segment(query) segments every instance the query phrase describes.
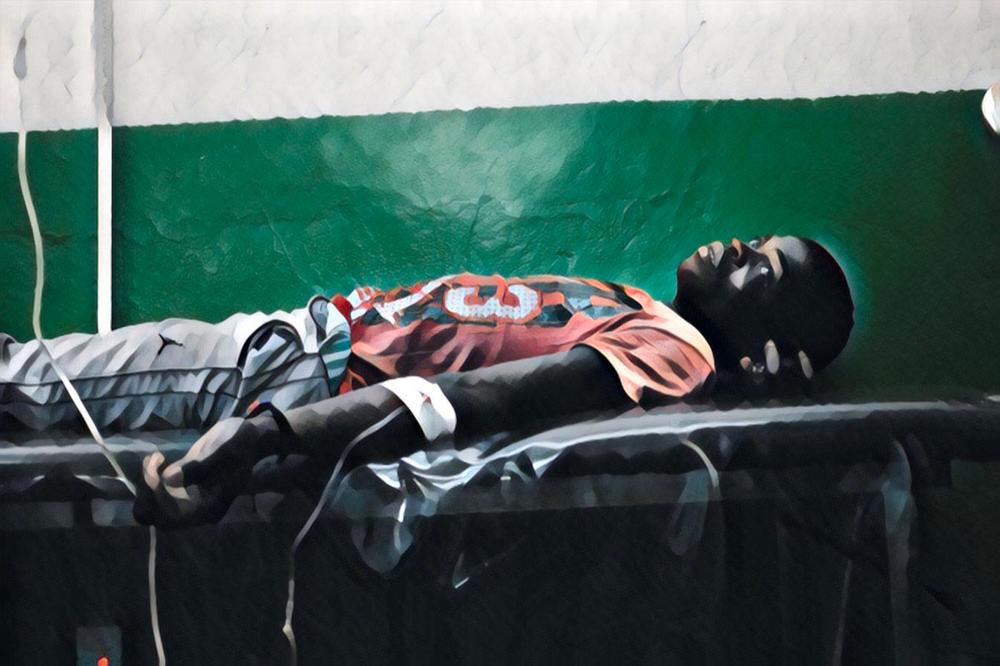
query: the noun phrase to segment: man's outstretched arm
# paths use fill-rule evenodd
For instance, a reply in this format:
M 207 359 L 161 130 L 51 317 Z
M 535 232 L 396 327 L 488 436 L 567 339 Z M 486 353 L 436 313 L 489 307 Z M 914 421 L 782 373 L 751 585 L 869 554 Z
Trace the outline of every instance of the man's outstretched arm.
M 509 362 L 467 372 L 443 374 L 432 378 L 455 409 L 457 420 L 454 438 L 460 445 L 497 432 L 531 433 L 551 422 L 588 412 L 611 409 L 625 405 L 628 401 L 612 368 L 596 351 L 587 347 L 579 347 L 567 352 Z M 321 460 L 334 461 L 340 454 L 343 446 L 361 431 L 400 405 L 398 398 L 377 385 L 336 398 L 289 411 L 287 416 L 301 452 Z M 401 448 L 392 444 L 373 445 L 382 438 L 374 438 L 363 447 L 368 453 L 358 452 L 357 462 L 392 460 L 421 448 L 425 442 L 413 417 L 403 420 L 394 435 L 412 435 Z M 331 447 L 330 433 L 337 433 L 337 444 Z
M 144 464 L 146 487 L 136 505 L 136 518 L 143 522 L 182 524 L 219 520 L 237 495 L 247 490 L 257 461 L 281 453 L 301 455 L 315 468 L 328 469 L 359 434 L 399 410 L 403 403 L 387 389 L 377 385 L 290 410 L 284 416 L 288 424 L 279 424 L 280 418 L 266 411 L 246 419 L 227 419 L 208 431 L 180 461 L 162 468 L 163 459 L 154 454 Z M 553 422 L 580 414 L 623 407 L 630 403 L 613 368 L 596 350 L 579 346 L 571 351 L 501 364 L 468 372 L 440 375 L 433 378 L 454 408 L 457 418 L 455 438 L 459 445 L 498 432 L 535 433 Z M 414 417 L 405 411 L 388 420 L 384 426 L 364 439 L 351 453 L 348 466 L 398 459 L 423 447 L 427 443 Z

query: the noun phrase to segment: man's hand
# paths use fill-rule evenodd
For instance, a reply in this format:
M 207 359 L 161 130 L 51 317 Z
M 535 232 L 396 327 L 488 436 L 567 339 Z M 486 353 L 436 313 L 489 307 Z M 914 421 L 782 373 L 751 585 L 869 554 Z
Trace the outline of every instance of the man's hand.
M 801 350 L 778 350 L 773 340 L 768 340 L 758 354 L 753 356 L 747 355 L 740 358 L 738 373 L 741 375 L 738 382 L 747 394 L 761 393 L 772 394 L 800 390 L 812 380 L 814 373 L 811 362 L 807 354 Z
M 229 418 L 216 424 L 196 442 L 183 458 L 165 467 L 163 455 L 157 452 L 147 457 L 143 464 L 144 484 L 140 484 L 133 515 L 139 523 L 173 527 L 219 521 L 226 512 L 234 499 L 247 488 L 255 462 L 278 451 L 281 434 L 272 415 L 263 413 L 251 418 Z

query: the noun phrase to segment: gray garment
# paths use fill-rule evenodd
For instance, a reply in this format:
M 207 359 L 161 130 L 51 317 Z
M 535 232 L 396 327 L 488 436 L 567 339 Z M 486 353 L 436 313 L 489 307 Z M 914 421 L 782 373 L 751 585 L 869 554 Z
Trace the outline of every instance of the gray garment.
M 237 314 L 216 325 L 182 318 L 125 327 L 105 335 L 69 334 L 46 342 L 54 358 L 73 384 L 102 432 L 171 428 L 205 428 L 225 417 L 242 414 L 257 400 L 285 409 L 330 397 L 340 377 L 330 377 L 319 348 L 330 335 L 327 327 L 328 301 L 316 297 L 308 307 L 288 312 Z M 0 334 L 0 432 L 19 429 L 83 428 L 83 423 L 45 353 L 36 340 L 20 343 Z

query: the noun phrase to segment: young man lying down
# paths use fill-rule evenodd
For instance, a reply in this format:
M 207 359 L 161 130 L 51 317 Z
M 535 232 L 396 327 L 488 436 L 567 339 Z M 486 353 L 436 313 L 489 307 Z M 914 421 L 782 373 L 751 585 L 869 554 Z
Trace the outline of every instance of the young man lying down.
M 459 443 L 497 432 L 532 432 L 560 418 L 635 404 L 647 406 L 703 397 L 720 381 L 762 386 L 788 380 L 806 381 L 841 353 L 853 325 L 853 304 L 843 271 L 822 245 L 804 238 L 767 236 L 746 242 L 711 242 L 679 265 L 677 296 L 670 307 L 635 288 L 590 279 L 549 276 L 514 278 L 460 274 L 393 290 L 357 289 L 346 297 L 314 298 L 306 308 L 286 313 L 236 315 L 216 325 L 177 319 L 122 328 L 106 336 L 68 335 L 48 342 L 55 359 L 72 380 L 101 431 L 211 427 L 181 460 L 167 466 L 158 453 L 147 458 L 136 518 L 165 526 L 219 520 L 236 496 L 255 483 L 273 481 L 281 459 L 292 454 L 302 468 L 329 469 L 354 439 L 379 424 L 350 454 L 350 465 L 403 457 L 442 435 L 452 435 Z M 79 427 L 80 419 L 37 341 L 20 343 L 0 338 L 0 429 Z

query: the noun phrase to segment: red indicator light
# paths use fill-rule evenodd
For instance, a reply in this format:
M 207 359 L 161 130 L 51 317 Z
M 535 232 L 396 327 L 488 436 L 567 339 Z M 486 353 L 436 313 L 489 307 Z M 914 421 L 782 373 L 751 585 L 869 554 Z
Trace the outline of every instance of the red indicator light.
M 97 666 L 110 666 L 110 661 L 108 657 L 106 656 L 102 656 L 98 658 L 97 662 Z

